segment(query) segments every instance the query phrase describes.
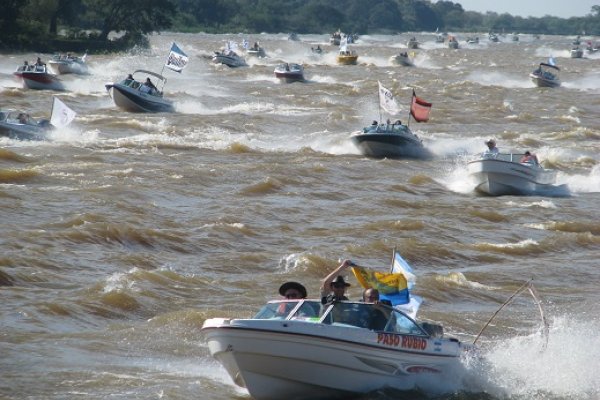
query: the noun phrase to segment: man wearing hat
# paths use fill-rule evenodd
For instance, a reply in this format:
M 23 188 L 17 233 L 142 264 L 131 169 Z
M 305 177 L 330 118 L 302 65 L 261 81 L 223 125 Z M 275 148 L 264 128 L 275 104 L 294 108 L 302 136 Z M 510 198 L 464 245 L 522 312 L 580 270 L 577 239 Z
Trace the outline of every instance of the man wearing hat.
M 348 299 L 345 295 L 346 287 L 352 286 L 343 279 L 343 276 L 339 274 L 354 264 L 349 260 L 344 260 L 341 265 L 332 272 L 322 281 L 321 292 L 322 297 L 321 302 L 323 304 L 327 304 L 335 301 L 348 300 Z
M 488 147 L 488 148 L 485 153 L 486 154 L 491 154 L 496 155 L 499 153 L 499 149 L 496 147 L 496 143 L 494 139 L 490 139 L 485 142 L 485 143 Z
M 290 281 L 285 283 L 280 286 L 279 291 L 280 295 L 287 299 L 305 299 L 307 296 L 307 291 L 305 287 L 301 284 L 297 282 Z

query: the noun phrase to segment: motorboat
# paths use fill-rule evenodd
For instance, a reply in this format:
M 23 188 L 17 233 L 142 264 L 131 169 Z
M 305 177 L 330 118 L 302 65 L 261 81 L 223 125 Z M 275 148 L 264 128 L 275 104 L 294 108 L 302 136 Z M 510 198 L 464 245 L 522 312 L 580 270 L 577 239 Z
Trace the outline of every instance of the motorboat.
M 536 86 L 541 87 L 557 87 L 561 85 L 561 82 L 557 74 L 559 70 L 560 70 L 558 66 L 548 63 L 540 63 L 538 68 L 533 71 L 530 75 L 531 80 Z
M 163 87 L 167 80 L 160 74 L 145 70 L 137 70 L 125 79 L 117 83 L 110 83 L 105 85 L 116 106 L 127 111 L 134 112 L 174 112 L 174 107 L 172 101 L 163 97 L 163 92 L 156 87 L 151 87 L 144 82 L 136 79 L 136 73 L 138 76 L 142 74 L 150 75 L 156 78 L 161 82 Z
M 277 66 L 274 70 L 275 77 L 287 83 L 295 82 L 300 81 L 304 81 L 304 70 L 302 65 L 294 63 L 282 63 Z
M 586 45 L 586 51 L 590 54 L 595 53 L 600 50 L 600 42 L 595 43 L 595 44 L 590 41 L 588 41 Z
M 372 125 L 364 128 L 360 131 L 351 134 L 350 139 L 364 156 L 376 158 L 428 158 L 432 155 L 424 146 L 421 139 L 410 130 L 409 126 L 402 124 L 399 119 L 393 123 L 389 120 L 385 123 L 380 123 L 373 121 Z M 418 122 L 424 122 L 428 120 L 431 104 L 417 97 L 413 91 L 410 116 Z M 392 93 L 379 83 L 379 100 L 380 108 L 391 114 L 396 114 L 399 108 Z
M 250 57 L 264 58 L 267 57 L 265 50 L 256 42 L 254 45 L 246 50 L 246 54 Z
M 500 41 L 498 35 L 490 32 L 488 36 L 488 40 L 491 42 L 498 42 Z
M 432 380 L 457 379 L 464 369 L 461 359 L 474 347 L 455 338 L 445 336 L 440 325 L 420 324 L 402 312 L 385 304 L 342 301 L 323 305 L 319 300 L 302 299 L 270 301 L 252 318 L 212 318 L 205 321 L 201 329 L 211 355 L 220 362 L 236 385 L 247 389 L 251 397 L 257 400 L 347 398 L 385 388 L 401 390 L 417 390 L 427 393 Z
M 582 49 L 578 46 L 574 47 L 570 50 L 570 57 L 573 58 L 582 58 L 583 56 L 583 49 Z
M 347 50 L 340 50 L 336 58 L 337 63 L 341 65 L 356 65 L 357 63 L 358 56 L 356 52 L 352 50 L 353 51 Z
M 435 40 L 436 43 L 444 43 L 446 38 L 447 34 L 440 33 L 436 35 Z
M 519 37 L 518 34 L 514 33 L 513 33 L 511 37 L 511 39 L 514 43 L 515 42 L 519 41 Z
M 233 50 L 226 49 L 222 51 L 216 51 L 212 59 L 213 63 L 218 64 L 223 64 L 228 66 L 232 68 L 238 67 L 247 66 L 247 64 L 244 58 L 240 56 Z
M 396 55 L 391 56 L 389 60 L 391 64 L 395 65 L 408 66 L 414 66 L 413 60 L 410 58 L 407 52 L 403 52 Z
M 88 74 L 88 66 L 86 62 L 87 53 L 81 57 L 71 56 L 70 54 L 64 55 L 56 54 L 52 59 L 48 61 L 51 69 L 57 74 L 76 74 L 83 75 Z
M 421 139 L 411 131 L 409 127 L 397 122 L 395 123 L 377 123 L 365 128 L 361 131 L 353 134 L 350 138 L 364 156 L 376 158 L 428 158 L 429 152 L 424 146 Z
M 296 32 L 292 32 L 288 34 L 288 40 L 291 41 L 300 41 L 299 37 Z
M 12 110 L 10 111 L 0 111 L 0 137 L 7 137 L 12 139 L 27 140 L 44 140 L 53 127 L 47 119 L 36 120 L 25 113 Z
M 556 171 L 544 168 L 534 159 L 527 162 L 520 162 L 525 154 L 485 152 L 476 159 L 469 162 L 468 167 L 469 175 L 475 180 L 475 190 L 482 193 L 495 196 L 504 195 L 530 195 L 546 193 L 556 188 Z
M 455 36 L 450 36 L 449 35 L 447 44 L 448 48 L 453 49 L 457 49 L 459 48 L 459 44 Z
M 44 140 L 56 128 L 62 128 L 68 125 L 75 117 L 77 114 L 55 96 L 53 102 L 50 120 L 42 119 L 37 120 L 31 117 L 28 113 L 12 110 L 0 111 L 0 137 L 7 137 L 12 139 L 25 140 Z
M 407 42 L 407 48 L 410 49 L 418 49 L 419 47 L 419 43 L 415 37 L 411 37 Z
M 572 44 L 575 46 L 579 46 L 581 43 L 581 39 L 580 35 L 576 35 L 578 36 L 573 40 Z
M 323 54 L 323 49 L 319 46 L 321 45 L 317 45 L 317 47 L 311 47 L 311 53 L 315 55 L 319 55 L 319 56 Z
M 479 44 L 479 37 L 468 37 L 466 41 L 467 44 Z
M 61 80 L 54 74 L 50 72 L 45 64 L 40 65 L 36 64 L 32 65 L 20 65 L 13 74 L 18 80 L 22 82 L 23 87 L 36 90 L 50 90 L 63 91 L 65 88 Z
M 342 37 L 342 33 L 339 31 L 335 31 L 337 32 L 332 33 L 330 37 L 329 43 L 334 46 L 339 46 L 341 43 Z

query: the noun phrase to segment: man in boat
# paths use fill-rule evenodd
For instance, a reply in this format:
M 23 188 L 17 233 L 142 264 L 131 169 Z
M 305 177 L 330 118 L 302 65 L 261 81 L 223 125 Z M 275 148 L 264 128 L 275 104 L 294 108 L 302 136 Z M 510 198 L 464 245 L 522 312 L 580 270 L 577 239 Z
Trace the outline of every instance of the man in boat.
M 144 91 L 148 92 L 146 93 L 153 94 L 159 91 L 158 90 L 149 77 L 148 76 L 144 84 L 144 86 L 148 88 L 148 89 Z
M 485 142 L 488 148 L 484 153 L 484 155 L 490 155 L 495 156 L 499 153 L 499 149 L 496 147 L 496 143 L 494 139 L 490 139 Z
M 520 163 L 524 163 L 536 165 L 538 164 L 538 160 L 536 155 L 531 153 L 530 151 L 526 151 L 520 161 Z
M 321 304 L 328 304 L 335 301 L 348 300 L 345 294 L 347 287 L 351 286 L 349 283 L 345 282 L 344 277 L 340 274 L 348 268 L 354 265 L 351 260 L 345 260 L 322 281 L 321 290 Z
M 37 59 L 35 64 L 36 68 L 38 66 L 45 66 L 46 64 L 42 62 L 40 57 L 37 57 Z
M 279 294 L 283 297 L 287 299 L 305 299 L 307 296 L 307 291 L 305 287 L 301 284 L 297 282 L 290 281 L 285 283 L 280 286 L 279 290 Z

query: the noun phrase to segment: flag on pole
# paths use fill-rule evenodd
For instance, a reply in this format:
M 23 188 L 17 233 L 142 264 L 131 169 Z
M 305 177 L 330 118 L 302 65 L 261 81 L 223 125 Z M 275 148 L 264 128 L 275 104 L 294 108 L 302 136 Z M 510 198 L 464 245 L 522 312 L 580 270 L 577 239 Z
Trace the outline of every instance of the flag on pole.
M 427 102 L 420 98 L 416 96 L 414 89 L 413 92 L 412 101 L 410 113 L 414 119 L 418 122 L 424 122 L 428 121 L 430 112 L 432 105 L 431 103 Z
M 556 62 L 553 56 L 550 56 L 548 60 L 548 64 L 552 66 L 556 66 Z
M 378 290 L 380 295 L 380 300 L 389 300 L 393 306 L 401 304 L 406 304 L 410 302 L 409 295 L 408 284 L 406 279 L 402 273 L 391 273 L 381 272 L 362 267 L 354 266 L 352 269 L 353 273 L 363 288 L 374 288 Z
M 399 304 L 394 307 L 406 313 L 414 319 L 416 316 L 419 308 L 423 301 L 423 299 L 419 296 L 415 295 L 411 292 L 416 282 L 416 277 L 411 266 L 403 259 L 399 252 L 395 251 L 391 271 L 393 273 L 401 273 L 406 278 L 409 291 L 409 301 L 404 304 Z
M 57 128 L 61 128 L 66 126 L 76 117 L 76 112 L 71 109 L 65 104 L 56 97 L 54 97 L 51 116 L 50 123 Z
M 399 113 L 400 109 L 391 91 L 386 88 L 379 81 L 379 95 L 380 107 L 390 114 L 394 115 L 395 114 Z
M 188 56 L 178 47 L 176 43 L 173 42 L 169 55 L 166 62 L 165 66 L 173 71 L 181 73 L 183 69 L 184 69 L 188 62 Z

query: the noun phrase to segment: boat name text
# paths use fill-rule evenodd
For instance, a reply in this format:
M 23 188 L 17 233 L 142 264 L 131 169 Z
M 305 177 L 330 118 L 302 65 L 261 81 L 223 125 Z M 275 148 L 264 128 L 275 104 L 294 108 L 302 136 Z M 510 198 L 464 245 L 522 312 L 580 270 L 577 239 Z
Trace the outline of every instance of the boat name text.
M 410 349 L 425 350 L 427 346 L 427 340 L 422 338 L 415 337 L 409 336 L 405 336 L 387 333 L 377 333 L 377 343 L 386 345 L 390 346 L 399 347 Z

